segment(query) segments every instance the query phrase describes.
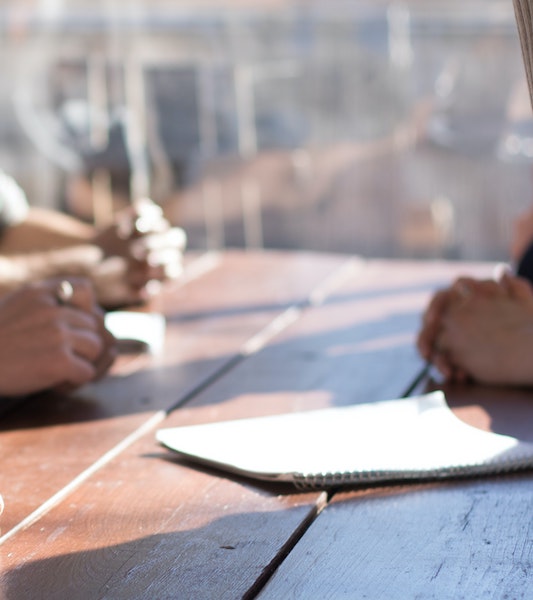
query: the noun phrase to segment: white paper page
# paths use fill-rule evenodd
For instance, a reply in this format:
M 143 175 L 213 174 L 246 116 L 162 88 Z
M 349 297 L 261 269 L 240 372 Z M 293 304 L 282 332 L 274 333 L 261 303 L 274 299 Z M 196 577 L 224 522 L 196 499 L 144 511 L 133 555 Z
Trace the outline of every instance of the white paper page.
M 166 324 L 164 316 L 158 313 L 144 313 L 129 311 L 115 311 L 105 314 L 105 323 L 106 327 L 114 336 L 118 340 L 133 342 L 138 342 L 146 347 L 146 349 L 152 353 L 158 353 L 163 349 L 165 336 Z
M 163 444 L 182 453 L 216 465 L 260 476 L 287 473 L 315 474 L 384 471 L 437 471 L 455 466 L 478 465 L 501 458 L 511 458 L 516 454 L 526 453 L 533 463 L 533 445 L 521 442 L 511 437 L 482 431 L 465 424 L 455 417 L 447 405 L 442 391 L 426 395 L 405 399 L 252 419 L 247 419 L 188 427 L 164 429 L 157 432 L 157 439 Z

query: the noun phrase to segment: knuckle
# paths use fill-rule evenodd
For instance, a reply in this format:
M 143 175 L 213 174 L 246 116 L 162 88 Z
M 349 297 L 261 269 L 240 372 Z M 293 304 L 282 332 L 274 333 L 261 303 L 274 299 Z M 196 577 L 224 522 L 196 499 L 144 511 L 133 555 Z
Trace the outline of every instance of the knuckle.
M 68 332 L 67 327 L 58 315 L 54 315 L 56 317 L 50 320 L 49 340 L 54 346 L 67 349 L 68 347 Z

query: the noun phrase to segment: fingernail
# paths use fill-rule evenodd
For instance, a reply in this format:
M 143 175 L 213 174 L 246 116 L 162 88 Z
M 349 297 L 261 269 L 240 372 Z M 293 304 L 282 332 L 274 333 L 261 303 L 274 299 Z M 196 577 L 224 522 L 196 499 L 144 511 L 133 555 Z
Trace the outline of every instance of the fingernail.
M 506 263 L 499 263 L 494 266 L 493 270 L 492 277 L 495 281 L 499 282 L 503 279 L 511 274 L 511 270 L 510 266 Z

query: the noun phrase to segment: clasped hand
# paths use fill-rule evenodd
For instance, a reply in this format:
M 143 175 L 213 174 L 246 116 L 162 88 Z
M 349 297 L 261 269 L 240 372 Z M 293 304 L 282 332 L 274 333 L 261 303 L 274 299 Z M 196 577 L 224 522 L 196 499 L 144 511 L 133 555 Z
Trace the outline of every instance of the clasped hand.
M 435 366 L 448 380 L 462 382 L 470 379 L 487 384 L 518 385 L 531 385 L 533 381 L 533 370 L 530 363 L 533 346 L 533 289 L 527 280 L 505 273 L 499 281 L 460 278 L 450 287 L 436 293 L 425 312 L 417 343 L 421 355 Z
M 70 282 L 72 293 L 66 304 L 59 294 L 62 281 L 58 279 L 30 284 L 8 294 L 0 299 L 0 362 L 0 396 L 20 396 L 47 389 L 56 388 L 62 391 L 69 391 L 99 378 L 107 372 L 116 355 L 116 341 L 105 328 L 103 314 L 96 302 L 91 284 L 87 280 L 71 278 Z
M 113 225 L 96 235 L 93 242 L 103 251 L 104 259 L 92 268 L 91 276 L 100 302 L 107 307 L 137 303 L 145 300 L 149 294 L 149 282 L 161 282 L 178 276 L 182 270 L 182 259 L 186 241 L 185 232 L 180 228 L 172 227 L 164 217 L 161 208 L 150 200 L 144 199 L 119 214 Z

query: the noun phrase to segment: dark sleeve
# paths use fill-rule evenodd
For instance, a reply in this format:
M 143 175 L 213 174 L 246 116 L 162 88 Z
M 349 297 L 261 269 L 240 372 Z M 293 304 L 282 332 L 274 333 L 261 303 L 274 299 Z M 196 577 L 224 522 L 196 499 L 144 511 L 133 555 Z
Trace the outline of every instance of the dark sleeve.
M 517 275 L 518 275 L 527 279 L 533 283 L 533 243 L 531 243 L 522 256 L 519 261 L 517 267 Z

